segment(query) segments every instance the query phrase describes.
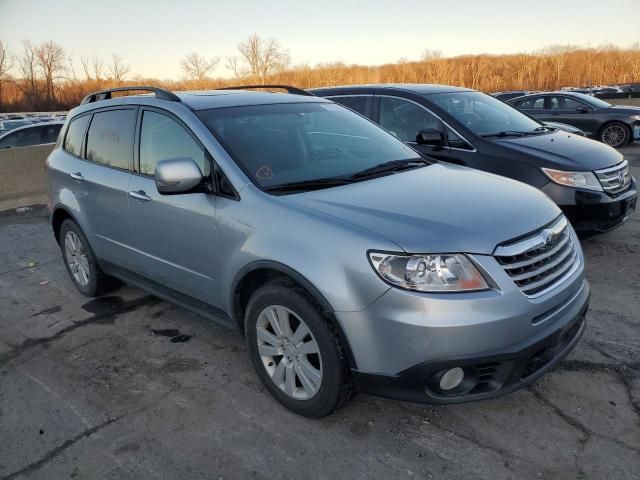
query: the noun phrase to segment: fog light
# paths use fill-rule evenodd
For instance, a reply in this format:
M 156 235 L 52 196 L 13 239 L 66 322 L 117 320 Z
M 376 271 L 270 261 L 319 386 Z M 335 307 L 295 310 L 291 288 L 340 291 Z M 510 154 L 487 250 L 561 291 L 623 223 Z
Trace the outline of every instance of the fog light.
M 441 377 L 439 385 L 442 390 L 450 390 L 454 389 L 459 386 L 464 378 L 464 373 L 463 369 L 459 367 L 455 367 L 446 371 Z

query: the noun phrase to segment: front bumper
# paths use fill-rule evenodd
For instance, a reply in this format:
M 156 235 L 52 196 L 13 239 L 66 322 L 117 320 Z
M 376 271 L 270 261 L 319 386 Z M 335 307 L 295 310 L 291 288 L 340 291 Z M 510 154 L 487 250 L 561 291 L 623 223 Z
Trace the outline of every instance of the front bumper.
M 560 207 L 571 223 L 574 229 L 579 232 L 605 232 L 617 228 L 627 221 L 636 208 L 637 198 L 637 185 L 633 177 L 628 190 L 614 197 L 603 192 L 580 190 L 555 184 L 550 182 L 540 189 L 545 193 Z
M 425 403 L 455 403 L 496 396 L 521 388 L 536 379 L 564 358 L 578 341 L 584 328 L 583 318 L 588 305 L 590 288 L 584 277 L 582 254 L 580 252 L 580 267 L 560 285 L 549 292 L 535 298 L 526 297 L 492 256 L 472 255 L 473 261 L 500 285 L 499 290 L 454 294 L 427 294 L 391 288 L 370 306 L 358 312 L 335 312 L 355 360 L 353 374 L 358 387 L 363 392 L 393 398 Z M 438 379 L 445 369 L 461 366 L 469 380 L 463 389 L 455 389 L 446 394 L 437 388 Z

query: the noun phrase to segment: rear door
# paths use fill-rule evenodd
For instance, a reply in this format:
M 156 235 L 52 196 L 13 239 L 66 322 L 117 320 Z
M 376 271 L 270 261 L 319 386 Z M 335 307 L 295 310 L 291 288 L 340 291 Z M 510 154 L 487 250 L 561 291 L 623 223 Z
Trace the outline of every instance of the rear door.
M 205 177 L 211 177 L 212 159 L 192 132 L 178 119 L 167 112 L 157 109 L 143 108 L 138 123 L 138 146 L 136 150 L 136 170 L 131 179 L 129 190 L 130 231 L 136 254 L 134 266 L 136 272 L 164 286 L 210 304 L 216 298 L 217 284 L 216 260 L 217 250 L 217 228 L 215 214 L 216 196 L 208 193 L 197 193 L 162 195 L 157 191 L 154 177 L 156 164 L 161 160 L 180 157 L 190 157 L 197 163 Z
M 511 104 L 518 109 L 539 120 L 551 121 L 550 115 L 551 114 L 546 107 L 545 102 L 545 96 L 531 96 L 511 102 Z
M 593 107 L 573 97 L 565 95 L 550 95 L 547 97 L 548 103 L 548 107 L 554 121 L 565 123 L 572 125 L 581 129 L 589 136 L 595 135 L 597 131 L 597 122 L 593 116 Z
M 86 233 L 95 252 L 100 259 L 119 265 L 126 265 L 131 259 L 128 205 L 128 188 L 133 160 L 133 144 L 137 111 L 136 107 L 97 110 L 93 113 L 86 136 L 85 159 L 71 175 L 74 180 L 85 193 L 79 200 L 90 228 Z

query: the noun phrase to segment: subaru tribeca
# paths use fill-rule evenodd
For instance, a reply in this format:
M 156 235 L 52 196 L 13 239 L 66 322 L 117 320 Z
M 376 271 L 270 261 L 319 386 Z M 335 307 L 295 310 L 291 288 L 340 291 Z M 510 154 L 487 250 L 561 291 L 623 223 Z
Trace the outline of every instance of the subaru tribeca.
M 557 206 L 538 190 L 513 180 L 421 157 L 417 152 L 372 122 L 344 107 L 288 86 L 288 94 L 239 89 L 192 93 L 175 93 L 151 87 L 135 87 L 153 94 L 112 97 L 112 89 L 91 94 L 69 114 L 57 145 L 47 161 L 52 226 L 70 277 L 79 291 L 91 297 L 105 291 L 116 277 L 243 333 L 256 371 L 270 393 L 290 410 L 313 418 L 326 415 L 358 391 L 423 403 L 454 403 L 488 398 L 516 390 L 536 380 L 568 354 L 583 333 L 590 288 L 584 277 L 584 259 L 573 230 Z
M 619 152 L 610 147 L 575 134 L 569 134 L 556 126 L 543 124 L 493 97 L 471 89 L 442 85 L 414 84 L 386 84 L 321 88 L 310 91 L 314 94 L 345 105 L 370 118 L 425 155 L 441 160 L 470 167 L 511 178 L 538 188 L 558 204 L 578 232 L 588 234 L 605 232 L 618 227 L 628 220 L 637 206 L 637 185 L 630 173 L 628 163 Z

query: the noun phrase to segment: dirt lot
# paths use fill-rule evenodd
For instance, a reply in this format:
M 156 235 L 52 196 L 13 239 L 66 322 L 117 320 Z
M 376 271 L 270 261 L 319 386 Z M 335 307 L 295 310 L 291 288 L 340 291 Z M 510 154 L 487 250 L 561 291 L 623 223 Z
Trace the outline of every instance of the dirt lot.
M 572 479 L 581 478 L 638 479 L 640 470 L 640 223 L 638 214 L 616 232 L 583 241 L 593 293 L 585 337 L 563 365 L 529 389 L 498 400 L 448 407 L 428 407 L 359 395 L 349 406 L 322 420 L 311 421 L 286 412 L 265 392 L 251 368 L 241 336 L 215 327 L 200 318 L 132 288 L 123 287 L 108 297 L 90 301 L 76 292 L 68 278 L 43 212 L 0 215 L 0 478 L 210 479 L 255 478 L 351 478 Z M 627 151 L 636 178 L 640 178 L 640 147 Z

